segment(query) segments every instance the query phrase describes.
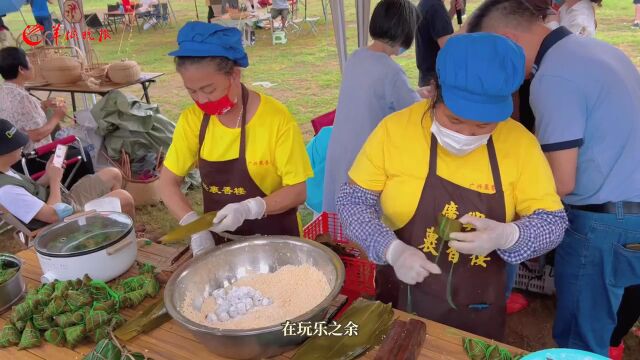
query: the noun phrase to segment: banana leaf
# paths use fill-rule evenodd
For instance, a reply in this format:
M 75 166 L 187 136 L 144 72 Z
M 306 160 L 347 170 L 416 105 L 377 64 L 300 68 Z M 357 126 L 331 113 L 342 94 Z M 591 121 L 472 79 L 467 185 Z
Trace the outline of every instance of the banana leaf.
M 75 348 L 84 338 L 87 332 L 83 324 L 73 326 L 64 329 L 64 334 L 66 341 L 66 346 L 71 349 Z
M 164 298 L 163 297 L 148 307 L 139 315 L 131 319 L 121 327 L 113 333 L 121 340 L 127 341 L 140 334 L 145 333 L 160 326 L 171 319 L 171 318 L 166 309 L 164 302 Z
M 457 220 L 448 218 L 443 216 L 440 213 L 438 216 L 438 230 L 437 232 L 439 237 L 445 241 L 451 241 L 450 234 L 456 232 L 461 232 L 463 224 Z
M 343 330 L 348 323 L 358 324 L 357 335 L 349 336 L 320 336 L 312 337 L 303 344 L 292 358 L 292 360 L 349 360 L 355 358 L 374 346 L 379 345 L 388 331 L 394 314 L 390 304 L 384 304 L 378 301 L 371 301 L 360 298 L 353 303 L 345 312 L 338 323 Z
M 19 350 L 27 349 L 39 346 L 41 342 L 40 334 L 38 330 L 35 329 L 31 321 L 28 321 L 22 334 L 20 342 L 18 346 Z
M 65 339 L 64 335 L 64 331 L 63 329 L 59 327 L 55 327 L 48 330 L 44 333 L 44 337 L 47 342 L 57 346 L 63 346 Z
M 112 321 L 110 317 L 105 311 L 91 311 L 85 318 L 85 327 L 87 332 L 91 332 L 100 327 L 108 324 Z
M 0 333 L 0 346 L 2 348 L 11 346 L 18 345 L 20 341 L 20 334 L 18 330 L 14 325 L 10 323 L 6 323 Z

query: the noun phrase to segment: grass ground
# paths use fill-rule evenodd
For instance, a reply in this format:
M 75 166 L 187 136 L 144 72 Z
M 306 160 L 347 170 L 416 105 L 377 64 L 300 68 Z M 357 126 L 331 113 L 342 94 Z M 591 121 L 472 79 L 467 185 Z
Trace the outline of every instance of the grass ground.
M 325 23 L 320 1 L 308 1 L 308 17 L 320 17 L 318 34 L 314 35 L 308 31 L 289 35 L 287 45 L 271 46 L 270 31 L 258 30 L 256 46 L 247 48 L 251 66 L 243 72 L 244 81 L 248 84 L 267 81 L 277 85 L 267 89 L 261 88 L 257 89 L 284 102 L 300 124 L 307 140 L 313 135 L 308 123 L 312 118 L 335 108 L 339 91 L 340 75 L 338 60 L 330 14 Z M 185 22 L 196 18 L 193 0 L 171 0 L 179 25 L 173 24 L 167 29 L 146 31 L 141 34 L 136 32 L 112 34 L 112 39 L 99 43 L 92 44 L 103 62 L 127 58 L 135 60 L 142 65 L 143 70 L 166 73 L 150 90 L 152 102 L 160 104 L 163 114 L 176 121 L 182 108 L 191 103 L 173 67 L 172 59 L 165 55 L 176 47 L 176 35 L 180 26 Z M 634 12 L 632 0 L 608 0 L 597 10 L 598 22 L 598 38 L 617 46 L 627 53 L 636 65 L 640 65 L 640 32 L 630 28 Z M 532 306 L 526 311 L 510 318 L 509 341 L 515 345 L 531 350 L 553 346 L 550 336 L 550 323 L 553 310 L 553 301 L 548 297 L 534 297 Z M 137 222 L 147 226 L 147 236 L 153 238 L 161 235 L 176 225 L 176 221 L 169 216 L 162 205 L 138 207 Z M 347 28 L 347 41 L 349 53 L 357 47 L 356 21 L 354 1 L 345 1 Z M 413 84 L 417 84 L 417 71 L 415 67 L 415 55 L 413 48 L 397 58 Z M 108 0 L 84 0 L 85 13 L 93 12 L 104 13 Z M 16 36 L 26 25 L 16 12 L 5 19 Z M 0 241 L 0 252 L 15 252 L 21 247 L 5 233 Z M 640 341 L 629 338 L 628 344 L 627 359 L 640 359 Z M 201 200 L 198 191 L 193 191 L 188 195 L 196 207 L 200 208 Z M 29 7 L 24 7 L 23 12 L 30 25 L 34 22 Z M 469 14 L 479 4 L 480 0 L 468 0 Z M 206 18 L 203 1 L 198 1 L 201 19 Z M 131 94 L 140 95 L 140 90 L 130 87 Z M 299 15 L 303 16 L 302 3 Z

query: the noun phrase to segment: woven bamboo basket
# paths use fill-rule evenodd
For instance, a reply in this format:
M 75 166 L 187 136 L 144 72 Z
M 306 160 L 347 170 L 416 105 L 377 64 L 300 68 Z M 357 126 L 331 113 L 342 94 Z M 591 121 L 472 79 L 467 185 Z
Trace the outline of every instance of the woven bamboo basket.
M 108 63 L 101 62 L 95 50 L 96 49 L 91 48 L 87 57 L 87 64 L 84 70 L 85 77 L 89 78 L 93 78 L 99 81 L 107 81 L 107 70 L 110 64 Z
M 159 182 L 159 175 L 154 176 L 153 178 L 141 180 L 133 178 L 131 171 L 131 164 L 129 156 L 122 148 L 120 160 L 117 164 L 105 154 L 105 156 L 113 165 L 119 169 L 123 176 L 123 189 L 130 193 L 132 196 L 136 205 L 147 205 L 158 204 L 161 200 Z M 160 150 L 157 157 L 156 170 L 158 174 L 162 163 L 161 159 L 163 155 L 162 150 Z

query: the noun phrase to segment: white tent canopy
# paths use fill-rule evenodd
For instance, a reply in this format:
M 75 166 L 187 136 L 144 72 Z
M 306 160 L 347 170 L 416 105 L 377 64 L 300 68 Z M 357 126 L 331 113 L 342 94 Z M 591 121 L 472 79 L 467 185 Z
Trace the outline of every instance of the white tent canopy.
M 346 28 L 344 16 L 344 4 L 343 0 L 330 0 L 335 39 L 340 63 L 340 69 L 342 73 L 348 54 L 346 42 Z M 357 23 L 358 35 L 358 47 L 365 46 L 368 42 L 368 32 L 370 12 L 370 6 L 371 0 L 355 0 L 356 2 Z

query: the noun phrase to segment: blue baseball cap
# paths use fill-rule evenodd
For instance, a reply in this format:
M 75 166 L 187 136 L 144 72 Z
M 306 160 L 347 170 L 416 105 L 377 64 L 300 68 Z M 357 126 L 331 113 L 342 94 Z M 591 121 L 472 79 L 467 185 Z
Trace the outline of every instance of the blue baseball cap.
M 513 111 L 512 95 L 522 84 L 525 74 L 525 55 L 523 49 L 514 42 L 504 36 L 487 33 L 469 33 L 452 36 L 438 54 L 436 64 L 436 70 L 445 105 L 456 115 L 465 119 L 489 123 L 501 122 L 509 118 Z
M 216 24 L 212 24 L 203 22 L 193 21 L 185 24 L 180 30 L 178 34 L 177 40 L 179 48 L 168 54 L 169 56 L 184 57 L 209 57 L 218 56 L 225 57 L 233 61 L 239 66 L 245 68 L 249 65 L 248 58 L 242 43 L 242 33 L 237 28 L 227 27 Z

